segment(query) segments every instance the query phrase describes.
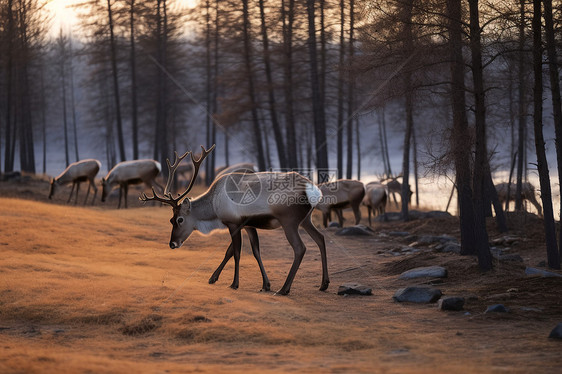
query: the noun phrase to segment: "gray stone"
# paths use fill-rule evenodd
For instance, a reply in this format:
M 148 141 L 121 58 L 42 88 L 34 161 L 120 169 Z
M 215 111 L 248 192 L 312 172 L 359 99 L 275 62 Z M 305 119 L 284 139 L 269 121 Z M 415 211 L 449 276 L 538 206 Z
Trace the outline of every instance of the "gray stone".
M 440 290 L 427 286 L 410 286 L 405 288 L 400 289 L 394 294 L 393 298 L 395 301 L 402 302 L 425 303 L 430 303 L 435 302 L 441 297 L 442 293 Z
M 329 228 L 341 228 L 340 224 L 337 222 L 332 221 L 332 223 L 331 221 L 328 225 Z
M 447 271 L 444 267 L 438 266 L 430 266 L 426 267 L 420 267 L 409 270 L 402 273 L 399 278 L 402 279 L 411 279 L 425 277 L 438 278 L 442 278 L 447 277 Z
M 525 270 L 525 274 L 528 275 L 539 275 L 543 277 L 562 277 L 562 275 L 557 273 L 540 269 L 529 267 L 528 266 Z
M 509 309 L 504 306 L 503 304 L 493 304 L 495 305 L 488 306 L 485 312 L 486 313 L 505 313 L 509 312 Z
M 390 236 L 399 237 L 406 237 L 410 235 L 410 233 L 409 232 L 401 231 L 394 231 L 386 233 Z
M 363 225 L 355 225 L 357 226 L 352 226 L 343 228 L 336 231 L 335 234 L 339 236 L 368 236 L 373 235 L 374 231 L 371 229 Z
M 338 291 L 338 295 L 350 295 L 354 294 L 359 295 L 372 295 L 372 289 L 369 287 L 356 283 L 346 283 L 344 284 L 339 286 Z
M 462 310 L 465 302 L 465 299 L 462 297 L 451 296 L 449 297 L 444 297 L 438 300 L 438 309 L 443 310 L 459 311 Z
M 560 323 L 558 323 L 558 324 L 551 332 L 549 336 L 549 338 L 556 339 L 562 339 L 562 322 Z
M 448 253 L 455 253 L 460 254 L 461 248 L 460 244 L 454 243 L 447 243 L 441 250 L 441 252 Z

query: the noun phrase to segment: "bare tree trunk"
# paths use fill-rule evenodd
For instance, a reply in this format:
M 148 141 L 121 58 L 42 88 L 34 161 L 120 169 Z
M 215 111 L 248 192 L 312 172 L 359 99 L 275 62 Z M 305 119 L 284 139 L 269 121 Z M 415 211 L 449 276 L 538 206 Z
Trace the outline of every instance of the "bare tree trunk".
M 354 98 L 354 80 L 352 76 L 352 70 L 349 66 L 348 77 L 348 96 L 347 119 L 347 172 L 346 176 L 348 179 L 352 179 L 353 159 L 353 122 Z M 354 52 L 354 0 L 349 0 L 349 46 L 348 59 L 350 64 L 352 63 Z
M 41 114 L 42 136 L 42 150 L 43 148 L 42 157 L 42 173 L 46 175 L 47 151 L 47 142 L 46 137 L 47 139 L 46 133 L 47 129 L 46 122 L 47 124 L 46 117 L 46 99 L 45 101 L 46 93 L 44 81 L 44 67 L 41 67 L 40 74 L 40 79 L 41 101 Z
M 286 9 L 286 1 L 282 0 L 283 35 L 284 65 L 284 89 L 285 109 L 287 160 L 287 167 L 291 169 L 298 168 L 297 148 L 300 152 L 300 147 L 297 146 L 293 101 L 293 77 L 292 62 L 293 49 L 292 45 L 293 41 L 294 7 L 294 0 L 289 0 L 288 9 Z
M 419 207 L 419 190 L 418 177 L 419 175 L 418 170 L 417 149 L 417 141 L 415 129 L 414 127 L 412 130 L 412 141 L 413 149 L 412 147 L 413 157 L 414 174 L 416 202 L 416 207 Z
M 344 77 L 345 45 L 345 0 L 340 0 L 340 27 L 339 50 L 338 80 L 337 89 L 337 145 L 337 171 L 338 179 L 343 178 L 343 138 L 344 116 Z
M 113 83 L 113 90 L 115 103 L 115 107 L 117 130 L 117 137 L 119 148 L 119 152 L 121 161 L 126 161 L 123 130 L 120 107 L 121 106 L 120 101 L 119 86 L 118 77 L 116 44 L 114 32 L 114 22 L 111 4 L 111 0 L 107 0 L 108 21 L 110 33 L 110 43 L 111 59 Z
M 139 157 L 138 123 L 138 114 L 137 91 L 136 57 L 135 28 L 135 0 L 131 0 L 130 7 L 130 20 L 129 24 L 130 28 L 130 50 L 131 96 L 132 133 L 133 153 L 133 159 L 138 159 Z
M 357 168 L 357 180 L 361 180 L 361 141 L 359 124 L 359 120 L 360 119 L 356 118 L 355 123 L 356 140 Z
M 319 81 L 316 39 L 315 14 L 315 4 L 314 0 L 307 0 L 308 30 L 308 41 L 309 59 L 311 79 L 313 117 L 316 152 L 316 166 L 318 170 L 318 179 L 317 183 L 322 183 L 328 180 L 329 176 L 327 172 L 328 166 L 327 148 L 326 125 L 324 113 L 324 105 L 320 91 L 320 85 Z
M 453 123 L 452 148 L 456 172 L 456 178 L 460 216 L 461 250 L 462 255 L 476 254 L 474 238 L 474 213 L 472 201 L 471 177 L 469 164 L 471 147 L 467 146 L 465 139 L 469 139 L 468 124 L 466 113 L 464 74 L 464 62 L 462 52 L 462 4 L 460 0 L 447 0 L 447 13 L 449 33 L 449 44 L 451 76 L 451 92 Z
M 60 54 L 61 62 L 59 67 L 60 71 L 62 94 L 62 108 L 64 137 L 65 157 L 66 166 L 70 165 L 69 148 L 68 129 L 67 116 L 66 93 L 66 70 L 65 68 L 67 55 L 65 45 L 66 47 L 66 42 L 62 32 L 62 28 L 61 27 L 59 35 Z
M 254 78 L 254 74 L 252 64 L 252 55 L 250 29 L 251 25 L 249 17 L 248 0 L 242 0 L 243 10 L 243 27 L 244 49 L 244 56 L 248 85 L 248 93 L 250 101 L 253 129 L 257 154 L 256 156 L 259 170 L 266 170 L 266 163 L 264 150 L 262 133 L 257 110 L 257 104 L 255 95 Z
M 543 205 L 543 209 L 548 266 L 555 269 L 560 269 L 560 258 L 557 245 L 556 236 L 556 231 L 553 213 L 553 209 L 548 164 L 546 156 L 542 117 L 543 106 L 542 57 L 541 24 L 541 0 L 533 0 L 533 18 L 532 22 L 533 36 L 533 52 L 534 84 L 534 126 L 535 144 L 537 156 L 537 166 L 539 175 L 541 194 L 541 198 Z
M 520 0 L 519 40 L 518 81 L 519 112 L 518 125 L 518 150 L 517 175 L 515 201 L 515 211 L 522 211 L 522 201 L 521 197 L 522 193 L 522 186 L 524 165 L 524 161 L 526 153 L 525 145 L 526 135 L 526 129 L 527 105 L 525 97 L 526 90 L 525 67 L 525 24 L 525 8 L 526 0 Z
M 490 251 L 486 224 L 484 198 L 486 187 L 485 171 L 487 167 L 485 96 L 484 90 L 480 28 L 479 17 L 478 0 L 469 0 L 470 18 L 470 45 L 472 60 L 472 73 L 474 89 L 475 103 L 475 155 L 473 181 L 474 194 L 473 195 L 475 219 L 475 237 L 479 267 L 483 271 L 487 271 L 492 269 L 492 257 Z
M 75 100 L 74 84 L 73 63 L 73 59 L 72 38 L 70 35 L 69 40 L 69 57 L 70 89 L 71 101 L 72 121 L 74 141 L 74 145 L 75 157 L 76 161 L 80 160 L 79 155 L 79 151 L 77 129 L 76 109 Z
M 545 30 L 547 53 L 548 51 L 549 72 L 551 89 L 553 112 L 554 123 L 556 138 L 556 143 L 557 165 L 559 180 L 562 178 L 562 102 L 560 92 L 560 88 L 558 66 L 558 58 L 556 48 L 555 32 L 554 28 L 552 10 L 552 0 L 543 0 L 544 8 Z M 549 267 L 559 269 L 560 267 L 560 259 L 562 256 L 562 230 L 560 230 L 559 243 L 560 246 L 558 254 L 548 254 L 549 262 Z M 562 212 L 562 197 L 560 200 L 560 212 Z
M 261 28 L 263 51 L 263 57 L 264 61 L 267 86 L 268 100 L 271 122 L 272 127 L 277 149 L 277 153 L 280 167 L 283 169 L 287 168 L 286 156 L 285 151 L 285 146 L 283 140 L 283 136 L 278 118 L 274 88 L 274 84 L 271 66 L 268 35 L 265 15 L 264 0 L 259 0 L 260 17 L 261 23 Z
M 213 112 L 212 101 L 212 83 L 213 79 L 211 61 L 212 63 L 211 52 L 211 11 L 210 0 L 205 0 L 206 20 L 205 43 L 205 52 L 206 90 L 205 94 L 206 108 L 205 125 L 206 123 L 206 133 L 207 137 L 206 142 L 208 147 L 212 144 L 213 130 L 213 124 L 211 116 Z M 209 186 L 214 179 L 214 166 L 210 162 L 206 162 L 205 169 L 205 184 Z

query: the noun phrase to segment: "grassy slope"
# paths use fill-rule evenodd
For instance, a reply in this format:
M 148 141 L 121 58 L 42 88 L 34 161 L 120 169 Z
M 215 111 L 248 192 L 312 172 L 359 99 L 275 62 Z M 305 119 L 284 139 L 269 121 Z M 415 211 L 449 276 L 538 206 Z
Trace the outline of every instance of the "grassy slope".
M 170 209 L 155 207 L 115 211 L 61 206 L 22 200 L 0 198 L 0 368 L 0 372 L 161 372 L 165 371 L 234 372 L 432 372 L 436 370 L 455 372 L 507 371 L 512 372 L 547 372 L 560 365 L 559 344 L 543 338 L 554 320 L 490 319 L 469 320 L 461 313 L 446 314 L 436 311 L 434 306 L 406 306 L 393 303 L 391 297 L 397 285 L 395 276 L 375 275 L 376 262 L 367 270 L 345 271 L 370 263 L 381 243 L 376 240 L 342 239 L 327 235 L 332 284 L 328 292 L 317 292 L 321 277 L 319 255 L 308 238 L 303 238 L 310 248 L 294 282 L 291 297 L 277 297 L 270 293 L 260 293 L 261 280 L 257 266 L 246 248 L 242 257 L 241 286 L 237 292 L 229 288 L 233 268 L 228 265 L 217 285 L 209 285 L 206 280 L 221 260 L 229 238 L 224 232 L 205 237 L 195 233 L 185 248 L 173 251 L 168 248 Z M 274 289 L 281 287 L 293 257 L 280 230 L 261 234 L 263 258 Z M 341 297 L 336 295 L 337 285 L 350 280 L 356 280 L 374 286 L 373 297 Z

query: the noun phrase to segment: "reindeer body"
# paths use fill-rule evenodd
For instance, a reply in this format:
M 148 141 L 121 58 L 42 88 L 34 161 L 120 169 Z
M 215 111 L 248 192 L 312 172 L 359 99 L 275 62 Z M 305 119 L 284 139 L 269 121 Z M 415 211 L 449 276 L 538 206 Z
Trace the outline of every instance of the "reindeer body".
M 222 176 L 227 174 L 236 173 L 254 173 L 256 172 L 256 168 L 254 164 L 252 163 L 238 163 L 230 166 L 226 166 L 219 168 L 216 169 L 216 174 L 215 179 L 217 179 Z
M 325 183 L 318 186 L 322 192 L 323 197 L 323 201 L 318 204 L 316 208 L 322 211 L 324 227 L 327 227 L 328 221 L 330 217 L 331 210 L 335 210 L 338 216 L 340 225 L 343 226 L 343 216 L 340 209 L 351 207 L 355 217 L 355 225 L 359 224 L 361 217 L 360 209 L 359 208 L 365 194 L 365 188 L 362 182 L 354 180 L 347 180 L 343 179 L 333 182 Z
M 217 229 L 228 228 L 232 241 L 222 261 L 209 280 L 209 284 L 216 282 L 225 265 L 232 256 L 235 260 L 234 278 L 231 287 L 235 289 L 239 287 L 239 265 L 241 246 L 241 228 L 247 229 L 254 253 L 262 274 L 264 291 L 269 290 L 269 282 L 259 254 L 259 244 L 256 229 L 271 229 L 282 227 L 294 253 L 293 263 L 283 287 L 277 293 L 284 295 L 289 293 L 292 283 L 306 250 L 299 233 L 299 226 L 305 229 L 319 247 L 322 261 L 322 281 L 320 290 L 325 290 L 329 284 L 325 243 L 323 235 L 312 224 L 310 216 L 313 208 L 323 196 L 321 192 L 310 180 L 295 172 L 283 173 L 266 172 L 260 173 L 236 173 L 224 175 L 215 180 L 204 194 L 191 200 L 185 197 L 193 185 L 201 162 L 214 147 L 209 150 L 204 150 L 198 161 L 191 155 L 195 171 L 190 184 L 186 191 L 175 198 L 169 191 L 175 170 L 181 161 L 189 153 L 177 158 L 172 166 L 168 161 L 170 173 L 163 197 L 158 196 L 153 189 L 153 197 L 141 194 L 141 200 L 146 201 L 154 200 L 169 204 L 173 207 L 173 216 L 171 222 L 173 226 L 169 245 L 172 249 L 180 247 L 188 238 L 195 229 L 205 234 Z
M 118 208 L 120 208 L 122 197 L 124 194 L 125 208 L 127 208 L 128 185 L 145 183 L 150 189 L 154 184 L 161 189 L 163 188 L 154 180 L 162 169 L 160 163 L 154 160 L 147 159 L 139 160 L 126 161 L 119 163 L 113 167 L 102 181 L 103 188 L 102 197 L 102 203 L 115 187 L 119 186 L 119 199 Z
M 371 182 L 366 185 L 365 190 L 366 190 L 364 198 L 362 204 L 366 206 L 368 211 L 368 215 L 369 225 L 371 225 L 371 214 L 373 211 L 373 215 L 381 215 L 385 213 L 387 201 L 387 192 L 385 186 L 378 182 Z
M 95 177 L 101 168 L 101 164 L 98 160 L 92 159 L 87 159 L 72 163 L 58 176 L 52 179 L 51 182 L 49 195 L 49 199 L 51 199 L 55 192 L 57 186 L 65 185 L 71 183 L 72 183 L 72 188 L 67 203 L 70 202 L 75 186 L 76 186 L 76 192 L 75 205 L 77 202 L 79 189 L 81 182 L 87 181 L 89 182 L 88 189 L 84 203 L 86 205 L 90 190 L 93 186 L 94 192 L 94 196 L 92 200 L 92 205 L 94 204 L 98 189 L 95 184 Z
M 400 177 L 390 177 L 381 181 L 381 182 L 387 189 L 387 194 L 391 194 L 396 205 L 398 208 L 398 203 L 396 197 L 397 193 L 400 197 L 402 193 L 402 183 L 396 179 Z M 411 190 L 410 186 L 408 186 L 409 194 L 408 199 L 409 203 L 413 194 Z
M 542 214 L 542 207 L 538 202 L 535 197 L 535 188 L 531 183 L 527 182 L 522 182 L 521 199 L 524 200 L 528 200 L 537 210 L 539 216 L 543 215 Z M 499 200 L 503 203 L 507 202 L 508 183 L 500 183 L 495 185 Z M 509 201 L 515 200 L 516 190 L 516 184 L 511 184 L 510 189 Z M 506 211 L 508 210 L 506 206 Z

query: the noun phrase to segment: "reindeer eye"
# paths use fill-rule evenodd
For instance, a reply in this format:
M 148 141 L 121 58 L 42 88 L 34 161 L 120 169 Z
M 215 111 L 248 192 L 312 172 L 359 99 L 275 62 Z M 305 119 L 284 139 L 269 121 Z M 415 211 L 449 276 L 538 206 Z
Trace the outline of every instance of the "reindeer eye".
M 181 225 L 184 221 L 184 218 L 182 217 L 178 217 L 176 220 L 177 223 Z

